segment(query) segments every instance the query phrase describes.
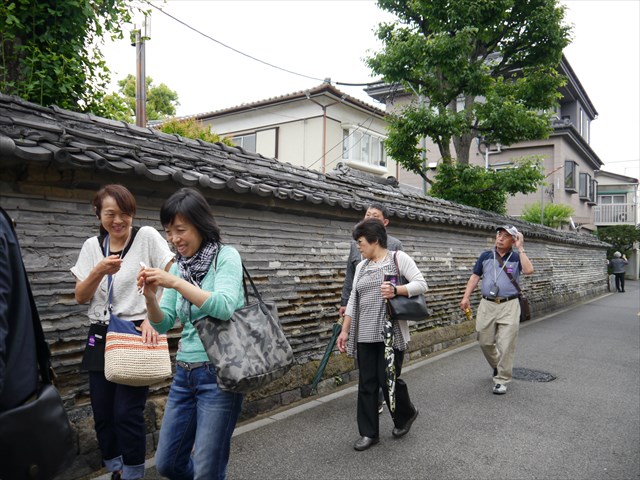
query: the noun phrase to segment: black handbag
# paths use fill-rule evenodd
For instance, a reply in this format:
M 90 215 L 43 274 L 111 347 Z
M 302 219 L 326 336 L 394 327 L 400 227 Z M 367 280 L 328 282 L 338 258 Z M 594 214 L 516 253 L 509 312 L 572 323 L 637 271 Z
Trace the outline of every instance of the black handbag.
M 427 307 L 424 295 L 420 294 L 412 297 L 397 295 L 387 300 L 387 304 L 389 316 L 393 320 L 408 320 L 419 321 L 429 317 L 430 313 Z M 403 285 L 408 283 L 400 273 L 397 261 L 397 251 L 393 256 L 396 268 L 398 272 L 398 285 Z
M 216 371 L 218 385 L 221 390 L 237 393 L 248 393 L 259 389 L 284 375 L 295 363 L 293 351 L 280 325 L 275 303 L 263 300 L 248 272 L 243 264 L 243 283 L 245 298 L 245 306 L 237 309 L 228 321 L 207 317 L 192 321 Z M 245 279 L 248 278 L 256 301 L 250 303 Z
M 53 373 L 50 362 L 50 350 L 45 340 L 43 330 L 30 287 L 27 281 L 27 288 L 30 299 L 39 370 L 42 381 L 35 395 L 16 408 L 0 413 L 0 450 L 2 457 L 0 464 L 0 479 L 9 480 L 21 480 L 25 479 L 48 480 L 59 474 L 72 463 L 76 455 L 75 435 L 67 415 L 62 399 L 53 384 Z

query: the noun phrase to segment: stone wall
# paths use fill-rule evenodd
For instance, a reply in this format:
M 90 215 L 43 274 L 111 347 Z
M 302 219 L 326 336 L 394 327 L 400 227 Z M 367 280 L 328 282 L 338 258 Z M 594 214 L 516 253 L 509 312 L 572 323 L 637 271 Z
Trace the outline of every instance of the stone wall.
M 261 293 L 277 301 L 281 322 L 295 352 L 297 364 L 285 377 L 246 398 L 241 421 L 310 396 L 309 386 L 336 320 L 352 226 L 363 217 L 363 211 L 302 203 L 287 202 L 220 191 L 202 190 L 210 199 L 225 242 L 238 248 Z M 68 269 L 75 263 L 83 241 L 97 232 L 98 223 L 90 208 L 90 201 L 99 185 L 111 182 L 123 183 L 134 192 L 138 201 L 137 225 L 153 225 L 159 229 L 158 216 L 159 206 L 178 186 L 168 183 L 159 184 L 139 177 L 118 176 L 92 171 L 59 171 L 47 166 L 33 166 L 15 171 L 6 168 L 0 174 L 0 204 L 15 218 L 25 261 L 59 380 L 58 384 L 78 434 L 78 460 L 64 478 L 78 478 L 99 469 L 100 465 L 89 402 L 87 376 L 79 370 L 88 324 L 85 307 L 76 305 L 73 294 L 74 280 Z M 474 338 L 474 327 L 459 310 L 458 304 L 478 254 L 493 245 L 494 231 L 464 226 L 394 218 L 389 228 L 390 233 L 402 240 L 405 249 L 416 261 L 429 283 L 428 302 L 433 314 L 430 318 L 413 324 L 409 356 L 412 360 Z M 605 247 L 594 244 L 566 243 L 539 235 L 526 241 L 527 252 L 537 272 L 523 281 L 522 286 L 531 300 L 534 317 L 606 291 Z M 337 353 L 331 359 L 319 390 L 323 393 L 357 378 L 353 361 Z M 154 451 L 169 381 L 151 389 L 147 410 L 148 452 Z M 176 349 L 179 332 L 178 327 L 171 332 L 172 353 Z M 475 294 L 474 307 L 480 298 Z

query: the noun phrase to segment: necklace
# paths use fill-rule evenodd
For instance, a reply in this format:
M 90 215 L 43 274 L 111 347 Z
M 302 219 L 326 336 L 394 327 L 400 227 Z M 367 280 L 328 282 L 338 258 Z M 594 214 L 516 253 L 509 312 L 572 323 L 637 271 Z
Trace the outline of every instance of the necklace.
M 376 259 L 375 258 L 373 259 L 372 260 L 373 263 L 378 263 L 385 259 L 387 256 L 388 251 L 385 251 L 383 255 L 380 257 Z

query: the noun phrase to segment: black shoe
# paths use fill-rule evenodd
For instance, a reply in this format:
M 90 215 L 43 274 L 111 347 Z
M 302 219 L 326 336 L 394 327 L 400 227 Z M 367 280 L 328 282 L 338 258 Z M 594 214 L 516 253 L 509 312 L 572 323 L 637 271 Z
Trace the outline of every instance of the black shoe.
M 496 377 L 498 375 L 498 371 L 497 367 L 494 367 L 493 370 L 493 377 Z
M 358 451 L 363 451 L 380 442 L 378 437 L 374 438 L 363 436 L 357 440 L 354 444 L 354 449 Z
M 112 480 L 120 480 L 121 478 L 121 472 L 119 471 L 115 472 L 112 472 L 111 479 Z
M 415 412 L 413 415 L 402 428 L 394 427 L 392 431 L 392 435 L 397 438 L 399 438 L 405 435 L 410 431 L 412 424 L 418 416 L 419 412 L 417 408 L 415 408 Z

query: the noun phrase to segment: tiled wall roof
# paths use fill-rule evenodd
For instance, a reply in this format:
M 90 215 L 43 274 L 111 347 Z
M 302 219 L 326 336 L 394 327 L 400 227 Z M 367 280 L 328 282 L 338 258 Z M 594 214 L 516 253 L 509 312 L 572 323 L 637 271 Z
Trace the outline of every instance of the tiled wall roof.
M 95 116 L 64 110 L 55 106 L 44 107 L 10 96 L 0 94 L 0 162 L 11 160 L 57 164 L 63 168 L 79 168 L 102 169 L 119 174 L 143 176 L 155 181 L 172 181 L 180 185 L 200 187 L 205 193 L 207 189 L 227 189 L 240 194 L 251 194 L 293 202 L 306 202 L 362 212 L 371 201 L 384 204 L 392 217 L 420 222 L 455 225 L 489 231 L 505 223 L 514 224 L 529 237 L 546 238 L 553 241 L 586 244 L 600 244 L 593 237 L 558 231 L 477 209 L 422 195 L 398 185 L 394 178 L 385 179 L 351 169 L 343 165 L 326 174 L 285 163 L 237 148 L 190 139 Z

